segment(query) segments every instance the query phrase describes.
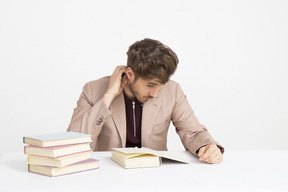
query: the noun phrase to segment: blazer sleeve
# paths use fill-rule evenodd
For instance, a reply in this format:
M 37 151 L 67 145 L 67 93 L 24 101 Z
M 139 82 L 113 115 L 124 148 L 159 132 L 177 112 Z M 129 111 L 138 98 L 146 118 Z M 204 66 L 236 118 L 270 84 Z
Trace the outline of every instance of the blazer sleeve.
M 196 155 L 197 151 L 199 148 L 208 144 L 215 144 L 220 148 L 222 152 L 223 147 L 220 146 L 212 137 L 207 130 L 207 128 L 199 122 L 194 113 L 179 84 L 177 84 L 175 94 L 175 105 L 172 114 L 172 121 L 181 140 L 186 150 L 188 150 L 194 154 Z
M 92 91 L 93 91 L 89 83 L 86 83 L 80 96 L 78 101 L 77 102 L 77 106 L 74 110 L 71 121 L 68 127 L 67 131 L 78 132 L 82 133 L 91 134 L 92 135 L 92 139 L 95 140 L 101 132 L 103 125 L 108 117 L 111 115 L 111 111 L 109 109 L 104 103 L 102 100 L 102 96 L 100 95 L 96 97 L 96 102 L 94 104 L 95 97 L 93 93 L 94 99 L 92 99 Z

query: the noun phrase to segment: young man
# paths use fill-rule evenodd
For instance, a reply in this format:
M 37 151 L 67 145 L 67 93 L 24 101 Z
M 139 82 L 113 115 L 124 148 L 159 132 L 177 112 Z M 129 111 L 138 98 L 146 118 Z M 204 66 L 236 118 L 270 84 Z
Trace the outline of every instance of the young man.
M 176 55 L 170 48 L 155 40 L 149 39 L 145 39 L 137 42 L 130 46 L 127 55 L 127 66 L 117 66 L 110 77 L 106 77 L 87 83 L 84 87 L 73 114 L 72 119 L 67 131 L 81 132 L 91 134 L 94 142 L 94 151 L 109 150 L 114 147 L 145 147 L 157 150 L 167 150 L 167 134 L 171 120 L 174 125 L 179 136 L 185 148 L 194 154 L 199 156 L 200 160 L 207 163 L 220 163 L 222 159 L 223 148 L 212 138 L 205 127 L 199 123 L 192 110 L 183 92 L 178 84 L 168 78 L 176 71 L 178 63 L 178 59 Z

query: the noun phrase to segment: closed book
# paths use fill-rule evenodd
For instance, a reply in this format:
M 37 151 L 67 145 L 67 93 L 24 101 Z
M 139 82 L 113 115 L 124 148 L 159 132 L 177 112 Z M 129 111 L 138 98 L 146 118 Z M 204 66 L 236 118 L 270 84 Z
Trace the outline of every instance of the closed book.
M 58 133 L 48 134 L 29 136 L 23 137 L 23 143 L 41 147 L 57 146 L 64 145 L 74 144 L 81 143 L 92 142 L 92 136 L 87 134 L 72 132 L 61 132 L 63 133 Z
M 25 146 L 24 147 L 24 153 L 28 155 L 42 156 L 45 157 L 52 157 L 54 158 L 67 155 L 81 152 L 85 151 L 89 151 L 91 150 L 90 145 L 90 143 L 82 143 L 80 144 L 76 144 L 60 146 L 50 147 L 40 147 L 31 145 Z
M 157 156 L 149 154 L 130 154 L 128 155 L 124 153 L 116 151 L 112 151 L 112 160 L 113 160 L 121 166 L 128 169 L 131 168 L 138 168 L 153 167 L 157 167 L 161 165 L 160 158 Z
M 185 161 L 168 153 L 166 152 L 168 151 L 157 151 L 150 149 L 142 147 L 143 148 L 113 148 L 114 151 L 110 152 L 112 153 L 112 160 L 114 161 L 124 168 L 140 168 L 155 167 L 159 167 L 161 164 L 161 158 L 164 158 L 183 163 L 189 163 Z
M 47 176 L 52 176 L 50 177 L 65 175 L 69 174 L 74 173 L 91 170 L 96 169 L 99 167 L 98 164 L 98 160 L 94 159 L 89 159 L 82 161 L 68 166 L 62 167 L 58 168 L 60 167 L 45 166 L 39 165 L 28 164 L 28 168 L 29 172 L 35 173 Z
M 56 158 L 47 157 L 33 156 L 28 156 L 28 164 L 41 165 L 57 167 L 62 167 L 66 166 L 91 158 L 91 151 L 85 151 L 87 152 L 82 152 L 70 155 L 68 155 Z

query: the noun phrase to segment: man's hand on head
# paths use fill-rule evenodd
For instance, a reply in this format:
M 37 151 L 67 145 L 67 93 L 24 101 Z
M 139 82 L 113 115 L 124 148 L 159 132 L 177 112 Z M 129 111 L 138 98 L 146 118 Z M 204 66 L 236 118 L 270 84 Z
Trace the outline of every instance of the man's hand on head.
M 221 151 L 217 146 L 216 144 L 211 144 L 204 146 L 199 149 L 198 154 L 199 160 L 206 163 L 213 164 L 217 164 L 221 162 L 222 162 L 223 159 Z
M 110 105 L 115 97 L 120 94 L 123 90 L 124 86 L 128 83 L 127 77 L 122 75 L 126 73 L 126 66 L 122 65 L 123 66 L 117 66 L 114 71 L 110 78 L 110 80 L 108 88 L 102 99 L 103 99 L 103 101 L 107 107 L 110 107 Z

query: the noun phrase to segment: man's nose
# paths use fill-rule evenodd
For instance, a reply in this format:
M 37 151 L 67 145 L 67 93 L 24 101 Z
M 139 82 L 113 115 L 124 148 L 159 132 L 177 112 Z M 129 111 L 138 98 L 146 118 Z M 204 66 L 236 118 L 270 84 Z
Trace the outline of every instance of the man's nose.
M 154 89 L 156 90 L 152 90 L 149 95 L 154 98 L 156 98 L 158 95 L 158 89 Z

